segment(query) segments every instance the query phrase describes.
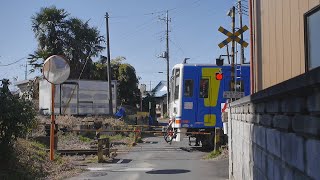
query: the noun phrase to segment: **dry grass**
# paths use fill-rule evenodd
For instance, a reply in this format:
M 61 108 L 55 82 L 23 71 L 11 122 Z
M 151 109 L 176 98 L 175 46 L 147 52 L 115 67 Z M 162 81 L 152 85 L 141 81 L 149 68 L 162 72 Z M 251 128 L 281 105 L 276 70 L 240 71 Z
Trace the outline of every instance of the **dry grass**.
M 58 149 L 90 149 L 94 141 L 95 140 L 91 139 L 81 136 L 77 135 L 73 133 L 69 133 L 63 134 L 59 132 L 58 135 Z M 86 139 L 86 141 L 83 140 Z
M 54 161 L 49 161 L 49 154 L 43 145 L 39 143 L 33 141 L 29 141 L 22 139 L 18 139 L 16 142 L 12 152 L 7 158 L 9 158 L 5 166 L 1 167 L 0 179 L 61 179 L 73 176 L 81 171 L 80 169 L 75 167 L 71 161 L 67 158 L 56 155 Z
M 96 156 L 83 156 L 61 157 L 55 154 L 55 161 L 49 161 L 49 154 L 44 145 L 36 142 L 22 139 L 18 139 L 16 142 L 12 151 L 5 161 L 2 161 L 0 156 L 0 179 L 62 179 L 73 176 L 82 170 L 78 167 L 82 164 L 97 162 Z M 56 122 L 60 128 L 64 128 L 71 130 L 80 125 L 93 125 L 93 122 L 101 122 L 101 124 L 112 129 L 129 129 L 128 127 L 124 127 L 126 123 L 115 118 L 102 116 L 92 117 L 83 117 L 85 118 L 70 116 L 57 116 Z M 89 149 L 96 145 L 96 143 L 92 137 L 84 135 L 81 136 L 75 133 L 65 133 L 58 131 L 58 149 Z M 116 149 L 123 149 L 130 148 L 127 146 L 132 144 L 134 138 L 132 133 L 125 133 L 117 134 L 111 133 L 103 136 L 109 136 L 112 142 L 118 142 L 113 144 Z M 38 124 L 28 136 L 34 137 L 41 136 L 45 136 L 45 124 L 50 124 L 50 117 L 38 116 Z
M 126 123 L 115 118 L 106 116 L 102 116 L 84 117 L 78 117 L 66 115 L 65 116 L 61 115 L 62 116 L 56 116 L 56 122 L 59 126 L 60 127 L 73 128 L 80 124 L 87 124 L 89 125 L 94 123 L 92 122 L 100 122 L 104 125 L 115 126 L 122 126 Z M 44 116 L 38 116 L 39 122 L 39 123 L 44 124 L 49 124 L 51 121 L 50 117 Z

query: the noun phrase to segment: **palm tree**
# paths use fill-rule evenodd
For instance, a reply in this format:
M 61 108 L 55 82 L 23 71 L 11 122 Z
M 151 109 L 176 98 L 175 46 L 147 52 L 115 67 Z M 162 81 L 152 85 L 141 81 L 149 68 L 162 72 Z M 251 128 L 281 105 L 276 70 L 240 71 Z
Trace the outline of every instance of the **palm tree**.
M 66 28 L 66 17 L 70 16 L 66 11 L 62 9 L 58 9 L 55 7 L 51 7 L 47 8 L 41 8 L 40 12 L 33 16 L 32 17 L 32 28 L 36 38 L 38 42 L 38 48 L 34 53 L 29 56 L 30 62 L 35 68 L 42 67 L 43 61 L 38 62 L 38 58 L 44 60 L 50 56 L 56 54 L 63 55 L 63 47 L 64 41 L 66 34 L 65 30 Z
M 32 27 L 38 42 L 38 48 L 34 53 L 29 55 L 30 63 L 34 67 L 33 71 L 37 68 L 42 67 L 44 60 L 53 54 L 65 56 L 69 61 L 71 70 L 70 78 L 78 78 L 84 66 L 85 67 L 81 78 L 90 79 L 90 74 L 92 59 L 90 58 L 98 56 L 100 52 L 105 48 L 101 45 L 104 41 L 103 36 L 100 36 L 100 32 L 94 27 L 89 27 L 88 21 L 84 22 L 80 19 L 76 18 L 69 18 L 69 14 L 63 9 L 58 9 L 53 6 L 52 7 L 42 8 L 39 13 L 38 13 L 32 17 Z

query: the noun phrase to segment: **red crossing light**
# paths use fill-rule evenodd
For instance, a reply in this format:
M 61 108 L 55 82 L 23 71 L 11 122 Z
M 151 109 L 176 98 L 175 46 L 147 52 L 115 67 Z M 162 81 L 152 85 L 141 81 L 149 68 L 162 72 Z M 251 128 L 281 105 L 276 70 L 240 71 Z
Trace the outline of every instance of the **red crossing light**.
M 223 78 L 223 73 L 216 73 L 216 80 L 222 80 Z

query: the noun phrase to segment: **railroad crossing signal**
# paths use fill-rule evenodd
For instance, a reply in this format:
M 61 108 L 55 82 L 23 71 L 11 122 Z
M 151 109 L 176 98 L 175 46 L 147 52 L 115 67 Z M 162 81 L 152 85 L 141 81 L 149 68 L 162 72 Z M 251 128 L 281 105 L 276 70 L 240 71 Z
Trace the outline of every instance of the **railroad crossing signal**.
M 219 31 L 227 36 L 228 36 L 228 38 L 221 42 L 218 46 L 221 48 L 223 47 L 233 40 L 234 40 L 240 44 L 241 46 L 246 47 L 248 46 L 248 43 L 247 42 L 243 40 L 238 37 L 240 35 L 247 30 L 248 30 L 248 27 L 246 26 L 243 27 L 233 34 L 227 30 L 220 26 Z

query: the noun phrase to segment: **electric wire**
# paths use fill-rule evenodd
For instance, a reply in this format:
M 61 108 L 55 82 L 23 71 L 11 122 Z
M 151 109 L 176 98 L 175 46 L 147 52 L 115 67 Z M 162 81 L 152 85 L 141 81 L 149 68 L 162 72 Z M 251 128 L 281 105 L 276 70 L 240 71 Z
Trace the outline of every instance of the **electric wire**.
M 9 66 L 17 63 L 23 60 L 24 59 L 28 58 L 26 57 L 22 57 L 24 58 L 21 58 L 11 63 L 3 65 L 0 64 L 1 67 Z

